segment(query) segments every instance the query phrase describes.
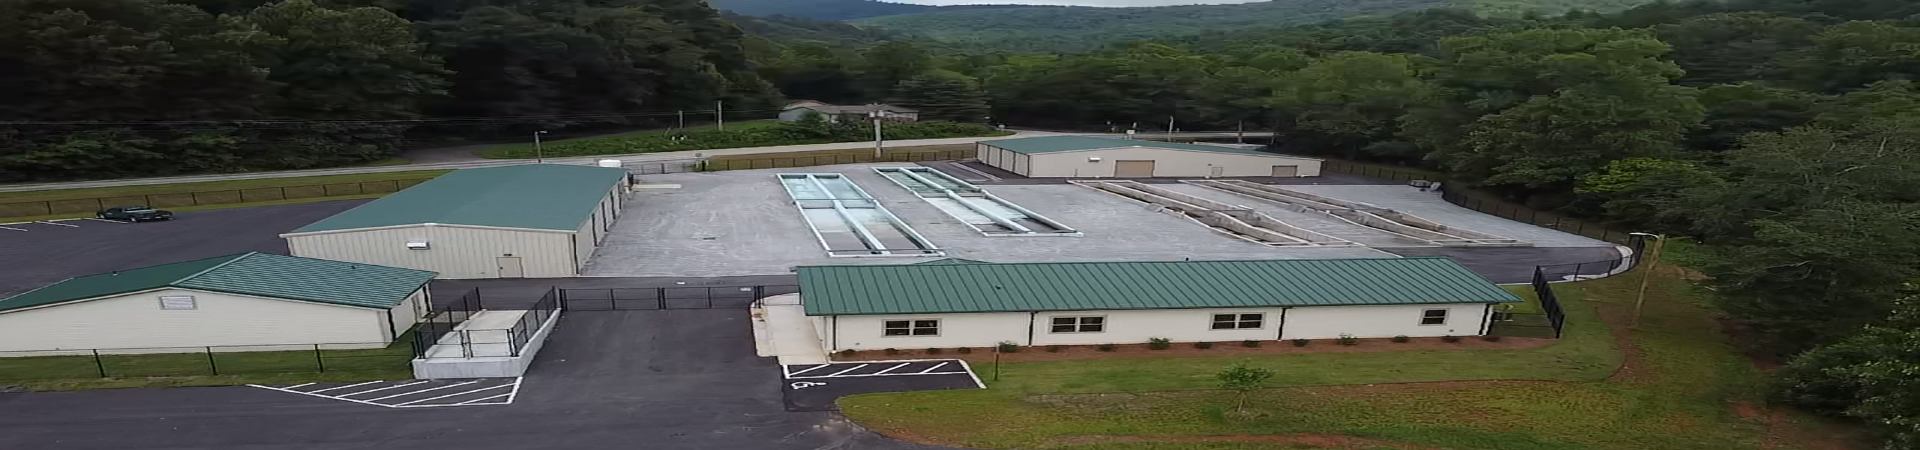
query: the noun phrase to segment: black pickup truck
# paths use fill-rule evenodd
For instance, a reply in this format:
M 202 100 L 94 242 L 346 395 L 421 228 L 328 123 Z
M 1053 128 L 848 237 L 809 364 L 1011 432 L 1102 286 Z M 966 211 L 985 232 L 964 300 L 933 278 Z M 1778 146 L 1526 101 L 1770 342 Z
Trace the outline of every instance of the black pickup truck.
M 120 220 L 135 222 L 161 220 L 170 220 L 173 216 L 172 211 L 159 210 L 144 206 L 121 206 L 98 211 L 96 216 L 101 219 Z

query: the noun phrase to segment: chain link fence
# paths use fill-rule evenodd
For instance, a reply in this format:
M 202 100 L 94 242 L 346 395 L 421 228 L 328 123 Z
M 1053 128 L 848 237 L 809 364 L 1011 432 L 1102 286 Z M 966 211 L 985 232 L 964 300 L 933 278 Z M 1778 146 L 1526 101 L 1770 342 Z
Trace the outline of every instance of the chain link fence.
M 1612 228 L 1594 220 L 1576 218 L 1562 214 L 1538 210 L 1506 200 L 1495 194 L 1472 188 L 1443 183 L 1441 187 L 1443 200 L 1455 205 L 1498 217 L 1623 245 L 1633 240 L 1630 232 Z M 1386 166 L 1328 159 L 1323 162 L 1322 170 L 1397 181 L 1427 180 L 1432 181 L 1445 181 L 1447 177 L 1442 173 L 1418 169 Z
M 382 343 L 342 343 L 188 347 L 81 349 L 0 352 L 0 380 L 38 380 L 194 376 L 254 374 L 353 372 L 407 370 L 412 354 L 407 346 Z M 410 342 L 410 336 L 395 341 Z

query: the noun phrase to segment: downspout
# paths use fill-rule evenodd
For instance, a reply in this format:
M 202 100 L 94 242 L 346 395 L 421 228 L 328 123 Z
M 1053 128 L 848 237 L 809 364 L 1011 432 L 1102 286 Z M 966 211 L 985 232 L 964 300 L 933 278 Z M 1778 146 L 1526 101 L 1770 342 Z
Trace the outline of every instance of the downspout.
M 838 328 L 837 323 L 838 315 L 831 316 L 831 326 L 830 332 L 832 343 L 832 351 L 836 351 L 840 350 L 838 343 Z
M 392 309 L 388 309 L 386 312 L 387 320 L 389 327 L 390 338 L 389 343 L 393 340 L 397 340 L 399 336 L 395 322 Z
M 569 235 L 570 247 L 570 255 L 573 267 L 572 270 L 574 275 L 580 275 L 581 265 L 579 258 L 578 252 L 577 231 L 576 233 Z
M 1033 346 L 1035 341 L 1035 328 L 1037 320 L 1037 311 L 1030 312 L 1030 317 L 1028 331 L 1028 336 L 1027 346 Z
M 1276 340 L 1280 340 L 1284 339 L 1284 330 L 1286 323 L 1287 312 L 1290 311 L 1291 307 L 1282 308 L 1282 313 L 1280 316 L 1276 332 Z

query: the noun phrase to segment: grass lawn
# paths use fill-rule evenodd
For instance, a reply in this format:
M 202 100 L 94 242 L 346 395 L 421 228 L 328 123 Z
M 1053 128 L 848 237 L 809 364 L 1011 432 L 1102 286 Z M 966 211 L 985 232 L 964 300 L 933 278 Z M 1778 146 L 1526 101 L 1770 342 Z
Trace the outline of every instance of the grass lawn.
M 872 394 L 841 399 L 845 414 L 883 434 L 923 441 L 981 448 L 1174 450 L 1278 448 L 1619 449 L 1774 449 L 1814 448 L 1781 436 L 1763 447 L 1765 417 L 1744 417 L 1734 405 L 1758 403 L 1763 374 L 1730 346 L 1709 317 L 1708 292 L 1695 286 L 1676 271 L 1663 268 L 1655 278 L 1640 331 L 1623 329 L 1641 273 L 1556 286 L 1570 317 L 1564 341 L 1539 349 L 1277 355 L 1253 357 L 1008 363 L 987 390 Z M 1248 398 L 1246 413 L 1234 412 L 1232 394 L 1214 390 L 1217 370 L 1240 361 L 1276 371 L 1271 387 Z M 993 365 L 976 365 L 976 371 L 991 381 Z M 1814 426 L 1791 422 L 1781 427 Z
M 717 130 L 716 125 L 708 125 L 688 127 L 683 130 L 659 130 L 603 135 L 543 142 L 543 147 L 565 144 L 569 145 L 603 143 L 613 142 L 628 139 L 662 136 L 681 131 L 696 131 Z M 532 158 L 534 153 L 532 142 L 506 144 L 490 147 L 480 151 L 480 156 L 492 159 L 515 158 Z M 767 129 L 776 127 L 780 122 L 772 119 L 729 123 L 725 126 L 727 131 L 743 131 Z
M 270 383 L 285 380 L 298 380 L 302 382 L 410 378 L 411 335 L 404 335 L 386 348 L 366 349 L 336 349 L 273 351 L 234 352 L 235 348 L 217 348 L 211 353 L 184 348 L 177 353 L 77 355 L 0 358 L 0 385 L 14 384 L 35 390 L 70 390 L 121 387 L 196 386 Z M 275 350 L 291 346 L 274 346 Z
M 357 198 L 366 198 L 392 192 L 445 173 L 450 170 L 426 170 L 377 173 L 274 178 L 220 181 L 13 192 L 0 192 L 0 218 L 29 218 L 33 220 L 90 216 L 101 207 L 129 204 L 144 204 L 176 211 L 187 211 L 206 206 L 230 207 Z

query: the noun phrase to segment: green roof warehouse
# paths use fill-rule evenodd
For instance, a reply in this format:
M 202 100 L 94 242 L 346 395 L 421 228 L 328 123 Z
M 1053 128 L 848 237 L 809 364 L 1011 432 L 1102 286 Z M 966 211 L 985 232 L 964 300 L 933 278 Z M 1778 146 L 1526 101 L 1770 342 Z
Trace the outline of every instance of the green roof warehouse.
M 1000 264 L 950 260 L 937 264 L 822 266 L 798 267 L 802 305 L 826 351 L 958 347 L 990 347 L 1006 341 L 1025 346 L 1145 343 L 1156 337 L 1181 342 L 1301 339 L 1468 336 L 1485 334 L 1495 305 L 1523 301 L 1449 258 L 1131 262 L 1019 263 Z
M 415 325 L 432 309 L 426 285 L 435 275 L 428 271 L 258 253 L 246 253 L 77 277 L 0 300 L 0 352 L 106 349 L 128 352 L 148 351 L 158 353 L 226 346 L 309 346 L 326 344 L 331 348 L 383 348 Z M 248 351 L 269 351 L 277 348 L 253 347 Z
M 977 144 L 976 157 L 983 163 L 1024 176 L 1036 178 L 1064 177 L 1079 178 L 1217 177 L 1307 177 L 1320 175 L 1321 160 L 1221 145 L 1187 144 L 1085 136 L 1048 136 L 984 141 Z
M 568 277 L 577 275 L 622 212 L 620 201 L 629 186 L 627 170 L 619 168 L 542 164 L 458 170 L 281 235 L 295 256 L 411 268 L 438 272 L 441 278 L 464 279 L 483 278 Z

